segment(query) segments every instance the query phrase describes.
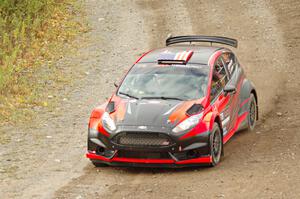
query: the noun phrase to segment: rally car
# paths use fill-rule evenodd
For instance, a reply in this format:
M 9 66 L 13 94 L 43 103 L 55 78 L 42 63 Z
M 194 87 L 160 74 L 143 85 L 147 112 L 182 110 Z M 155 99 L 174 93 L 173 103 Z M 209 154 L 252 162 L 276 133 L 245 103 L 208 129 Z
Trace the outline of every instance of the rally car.
M 252 82 L 246 78 L 244 71 L 233 52 L 229 49 L 221 46 L 227 45 L 237 47 L 237 40 L 225 37 L 203 36 L 177 36 L 166 39 L 166 47 L 149 51 L 141 56 L 134 64 L 119 84 L 115 84 L 116 90 L 107 102 L 93 110 L 89 121 L 87 151 L 86 155 L 92 162 L 96 166 L 110 165 L 127 166 L 176 167 L 204 165 L 216 166 L 224 153 L 223 145 L 238 131 L 242 129 L 253 130 L 258 118 L 257 93 Z M 196 45 L 196 42 L 209 42 L 211 45 Z M 213 42 L 219 45 L 212 46 Z

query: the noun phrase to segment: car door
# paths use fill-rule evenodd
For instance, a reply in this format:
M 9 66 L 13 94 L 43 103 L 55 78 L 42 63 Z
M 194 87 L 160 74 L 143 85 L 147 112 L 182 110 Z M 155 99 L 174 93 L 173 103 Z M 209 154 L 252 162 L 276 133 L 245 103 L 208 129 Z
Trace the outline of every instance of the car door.
M 227 127 L 229 132 L 234 128 L 237 121 L 238 112 L 239 108 L 239 97 L 238 97 L 240 92 L 239 89 L 239 84 L 242 79 L 242 73 L 237 63 L 236 58 L 232 52 L 224 52 L 222 55 L 225 65 L 226 70 L 227 68 L 229 80 L 227 84 L 233 85 L 236 89 L 236 93 L 229 93 L 230 97 L 230 106 L 229 104 L 230 111 L 229 109 L 230 117 L 229 122 Z
M 221 54 L 221 56 L 217 58 L 217 60 L 214 65 L 213 70 L 213 75 L 211 84 L 210 103 L 213 109 L 214 110 L 220 113 L 220 117 L 222 124 L 223 131 L 223 135 L 225 135 L 229 132 L 230 124 L 230 115 L 232 95 L 223 93 L 223 90 L 229 80 L 229 74 L 224 61 Z

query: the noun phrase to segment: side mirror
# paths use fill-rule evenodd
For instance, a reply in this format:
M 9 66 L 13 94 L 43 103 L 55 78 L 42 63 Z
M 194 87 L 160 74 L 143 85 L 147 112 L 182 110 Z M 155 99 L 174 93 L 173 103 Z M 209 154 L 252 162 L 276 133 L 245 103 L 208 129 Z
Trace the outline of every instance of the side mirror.
M 226 85 L 223 90 L 225 95 L 227 95 L 229 93 L 235 94 L 236 92 L 236 87 L 232 85 Z
M 115 82 L 114 81 L 114 86 L 117 88 L 120 86 Z

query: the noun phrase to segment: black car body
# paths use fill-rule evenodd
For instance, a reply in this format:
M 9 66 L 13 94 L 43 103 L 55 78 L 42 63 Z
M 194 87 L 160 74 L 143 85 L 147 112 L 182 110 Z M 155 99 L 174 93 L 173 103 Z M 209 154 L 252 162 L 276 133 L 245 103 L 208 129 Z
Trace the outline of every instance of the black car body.
M 245 76 L 244 71 L 234 54 L 230 49 L 224 47 L 191 45 L 192 42 L 204 42 L 219 43 L 237 47 L 237 40 L 223 37 L 197 36 L 179 36 L 167 39 L 167 47 L 150 51 L 137 60 L 123 79 L 117 89 L 106 103 L 94 109 L 90 117 L 88 139 L 88 150 L 87 157 L 97 166 L 102 164 L 134 166 L 177 167 L 206 164 L 214 166 L 219 163 L 223 150 L 223 146 L 233 135 L 237 131 L 244 128 L 253 129 L 258 118 L 257 97 L 256 91 L 253 85 Z M 191 44 L 178 45 L 174 44 L 187 42 Z

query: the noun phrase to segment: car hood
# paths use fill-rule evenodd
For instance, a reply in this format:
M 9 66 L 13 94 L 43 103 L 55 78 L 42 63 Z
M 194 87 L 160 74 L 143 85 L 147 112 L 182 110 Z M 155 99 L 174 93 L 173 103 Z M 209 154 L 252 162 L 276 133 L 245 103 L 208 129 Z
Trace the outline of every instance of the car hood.
M 173 127 L 177 125 L 181 121 L 187 117 L 186 112 L 197 100 L 186 101 L 170 100 L 159 100 L 153 99 L 149 100 L 144 99 L 140 100 L 130 99 L 123 99 L 119 97 L 117 99 L 113 99 L 115 105 L 114 110 L 110 115 L 114 120 L 117 126 L 152 126 L 169 127 Z

